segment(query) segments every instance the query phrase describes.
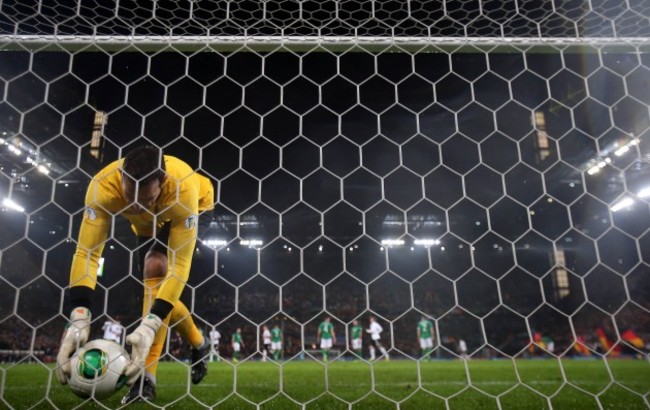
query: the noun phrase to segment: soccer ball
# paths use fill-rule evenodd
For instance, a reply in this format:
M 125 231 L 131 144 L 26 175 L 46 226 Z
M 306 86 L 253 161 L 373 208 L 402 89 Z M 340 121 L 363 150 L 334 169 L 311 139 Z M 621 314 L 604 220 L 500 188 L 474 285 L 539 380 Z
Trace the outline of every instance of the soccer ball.
M 68 384 L 73 393 L 82 398 L 93 398 L 99 400 L 106 399 L 126 384 L 127 379 L 124 372 L 130 361 L 129 353 L 115 342 L 101 339 L 97 339 L 87 343 L 75 353 L 71 359 L 71 375 Z

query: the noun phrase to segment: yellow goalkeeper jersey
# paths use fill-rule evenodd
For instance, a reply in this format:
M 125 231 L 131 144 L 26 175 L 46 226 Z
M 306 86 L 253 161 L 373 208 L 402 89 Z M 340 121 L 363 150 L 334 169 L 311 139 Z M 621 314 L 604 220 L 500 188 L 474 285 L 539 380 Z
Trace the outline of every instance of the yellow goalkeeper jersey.
M 196 172 L 185 162 L 172 156 L 164 156 L 166 177 L 163 183 L 160 194 L 153 208 L 141 213 L 131 213 L 128 209 L 132 204 L 127 201 L 122 192 L 122 159 L 113 162 L 100 171 L 90 182 L 85 199 L 85 209 L 70 275 L 70 287 L 84 286 L 94 289 L 96 285 L 98 263 L 112 224 L 112 216 L 121 215 L 128 219 L 135 234 L 139 236 L 151 237 L 155 234 L 154 226 L 160 227 L 166 223 L 170 223 L 170 230 L 168 246 L 168 266 L 167 275 L 158 293 L 158 298 L 174 304 L 179 298 L 189 275 L 196 239 L 199 212 L 214 209 L 214 189 L 210 179 Z

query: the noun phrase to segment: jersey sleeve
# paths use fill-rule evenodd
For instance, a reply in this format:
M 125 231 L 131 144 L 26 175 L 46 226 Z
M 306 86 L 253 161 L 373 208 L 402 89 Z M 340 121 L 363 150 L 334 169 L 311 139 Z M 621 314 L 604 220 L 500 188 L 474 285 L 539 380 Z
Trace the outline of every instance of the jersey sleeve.
M 111 221 L 111 215 L 102 207 L 103 188 L 98 181 L 94 180 L 89 184 L 85 200 L 85 207 L 84 214 L 80 229 L 76 250 L 73 258 L 70 275 L 70 287 L 84 286 L 94 290 L 97 282 L 97 273 L 99 262 L 110 227 Z
M 167 274 L 160 288 L 157 298 L 172 304 L 176 303 L 180 297 L 189 276 L 196 241 L 198 226 L 198 209 L 200 185 L 198 181 L 190 179 L 177 182 L 178 190 L 175 202 L 169 210 L 170 230 L 168 246 L 168 265 Z

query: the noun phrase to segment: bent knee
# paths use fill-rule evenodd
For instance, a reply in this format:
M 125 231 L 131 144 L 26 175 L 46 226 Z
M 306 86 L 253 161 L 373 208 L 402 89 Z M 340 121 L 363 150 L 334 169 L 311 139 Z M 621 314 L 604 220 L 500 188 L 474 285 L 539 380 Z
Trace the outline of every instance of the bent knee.
M 143 279 L 150 279 L 162 277 L 165 277 L 167 272 L 167 256 L 159 252 L 148 252 L 145 258 L 143 274 Z

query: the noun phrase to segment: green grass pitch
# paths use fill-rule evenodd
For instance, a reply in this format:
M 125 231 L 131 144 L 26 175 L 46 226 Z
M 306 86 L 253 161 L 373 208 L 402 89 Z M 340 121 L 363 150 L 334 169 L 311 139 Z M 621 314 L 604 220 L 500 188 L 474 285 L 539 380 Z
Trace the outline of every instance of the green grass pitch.
M 189 385 L 188 367 L 182 363 L 164 362 L 159 365 L 156 407 L 174 409 L 393 409 L 546 409 L 597 409 L 647 409 L 650 392 L 650 364 L 645 360 L 554 360 L 522 360 L 423 361 L 395 360 L 389 362 L 335 361 L 326 364 L 318 361 L 290 361 L 279 364 L 268 362 L 244 362 L 235 366 L 228 362 L 210 363 L 209 374 L 200 385 Z M 0 368 L 0 409 L 81 409 L 118 408 L 125 388 L 100 404 L 90 401 L 84 402 L 56 382 L 50 366 L 35 364 L 2 364 Z M 138 404 L 127 407 L 131 409 L 155 408 L 147 404 Z

